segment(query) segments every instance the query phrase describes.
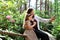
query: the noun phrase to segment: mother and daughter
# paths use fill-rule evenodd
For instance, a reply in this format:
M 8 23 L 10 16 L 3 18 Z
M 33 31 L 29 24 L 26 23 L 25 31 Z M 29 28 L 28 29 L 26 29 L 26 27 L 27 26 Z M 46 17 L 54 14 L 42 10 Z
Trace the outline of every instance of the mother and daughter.
M 35 33 L 37 37 L 37 38 L 41 38 L 41 40 L 51 40 L 49 39 L 49 35 L 48 34 L 50 33 L 45 33 L 47 32 L 41 30 L 39 27 L 39 22 L 43 22 L 46 23 L 51 22 L 56 19 L 53 17 L 49 19 L 45 19 L 38 16 L 34 14 L 34 10 L 31 8 L 29 8 L 27 12 L 26 19 L 25 17 L 24 29 L 29 30 L 33 30 Z M 53 38 L 53 40 L 54 40 L 54 39 Z

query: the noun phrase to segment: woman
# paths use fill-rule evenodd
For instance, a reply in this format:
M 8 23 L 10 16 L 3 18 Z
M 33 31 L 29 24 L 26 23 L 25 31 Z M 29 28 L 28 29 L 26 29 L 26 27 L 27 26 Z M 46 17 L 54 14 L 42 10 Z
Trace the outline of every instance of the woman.
M 36 24 L 35 27 L 32 28 L 36 29 L 34 31 L 39 39 L 40 37 L 41 39 L 42 40 L 49 40 L 49 38 L 48 33 L 44 32 L 45 31 L 40 30 L 39 26 L 39 22 L 42 22 L 47 23 L 51 21 L 51 23 L 54 19 L 54 17 L 53 17 L 49 19 L 45 19 L 38 16 L 34 15 L 34 13 L 33 9 L 30 8 L 29 10 L 28 8 L 27 15 L 33 15 L 34 19 L 33 17 L 34 20 L 31 20 L 32 25 L 35 20 Z
M 33 25 L 31 25 L 31 20 L 33 20 L 33 16 L 31 15 L 26 15 L 25 24 L 24 23 L 24 28 L 28 30 L 31 29 L 29 30 L 33 29 L 33 28 L 36 24 L 36 22 L 33 22 Z
M 38 40 L 38 38 L 36 36 L 35 32 L 33 31 L 36 24 L 36 22 L 32 22 L 34 23 L 32 25 L 31 20 L 33 20 L 33 16 L 31 15 L 27 15 L 26 17 L 24 26 L 25 30 L 24 34 L 28 34 L 26 35 L 29 36 L 24 39 L 28 40 L 26 39 L 30 40 Z M 32 38 L 33 38 L 34 39 L 32 39 Z

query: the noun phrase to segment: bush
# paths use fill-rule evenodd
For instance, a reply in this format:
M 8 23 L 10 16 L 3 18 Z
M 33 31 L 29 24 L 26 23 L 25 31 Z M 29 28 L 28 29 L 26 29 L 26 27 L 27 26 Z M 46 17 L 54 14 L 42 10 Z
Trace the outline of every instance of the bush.
M 14 3 L 17 1 L 12 2 L 14 1 L 3 1 L 5 2 L 1 1 L 0 2 L 0 10 L 1 8 L 0 13 L 0 29 L 5 30 L 12 31 L 13 32 L 20 33 L 24 31 L 21 31 L 23 23 L 23 22 L 25 15 L 25 10 L 21 15 L 20 12 L 18 9 L 18 5 Z M 24 40 L 22 38 L 24 37 L 20 38 L 22 37 L 11 37 L 9 34 L 8 36 L 4 35 L 8 38 L 5 39 L 9 40 L 8 39 L 10 40 L 11 38 L 15 39 L 14 38 L 17 40 L 19 39 L 20 40 L 20 39 Z M 19 7 L 20 7 L 20 6 L 19 5 Z

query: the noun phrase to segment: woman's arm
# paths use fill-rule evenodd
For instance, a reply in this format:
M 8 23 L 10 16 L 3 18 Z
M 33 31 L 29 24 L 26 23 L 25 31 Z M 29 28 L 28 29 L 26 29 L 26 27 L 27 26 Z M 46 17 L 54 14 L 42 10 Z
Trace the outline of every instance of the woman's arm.
M 49 19 L 45 19 L 38 16 L 36 16 L 36 20 L 37 19 L 41 22 L 48 23 L 49 22 L 53 22 L 55 20 L 55 16 L 54 16 Z
M 50 22 L 51 19 L 45 19 L 38 16 L 35 16 L 35 17 L 38 21 L 46 23 Z

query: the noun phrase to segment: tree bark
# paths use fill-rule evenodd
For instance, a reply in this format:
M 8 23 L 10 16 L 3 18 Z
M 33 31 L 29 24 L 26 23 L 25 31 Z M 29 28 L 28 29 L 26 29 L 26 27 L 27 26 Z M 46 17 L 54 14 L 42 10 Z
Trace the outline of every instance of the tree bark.
M 27 8 L 27 4 L 25 2 L 25 11 Z
M 47 7 L 47 0 L 45 0 L 45 13 L 46 15 Z
M 36 11 L 37 9 L 37 1 L 39 0 L 36 0 Z
M 14 36 L 21 36 L 25 37 L 25 40 L 38 40 L 38 39 L 34 31 L 32 30 L 25 30 L 24 34 L 15 33 L 13 32 L 9 32 L 1 30 L 0 29 L 0 34 L 4 34 Z
M 22 36 L 26 37 L 28 35 L 18 34 L 20 33 L 9 32 L 2 30 L 0 30 L 0 34 L 4 34 L 14 36 Z
M 30 6 L 30 1 L 32 0 L 29 0 L 29 8 Z
M 20 13 L 22 13 L 22 6 L 20 6 Z
M 43 0 L 40 0 L 40 13 L 42 13 L 42 8 Z

